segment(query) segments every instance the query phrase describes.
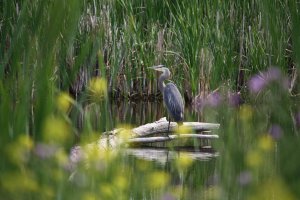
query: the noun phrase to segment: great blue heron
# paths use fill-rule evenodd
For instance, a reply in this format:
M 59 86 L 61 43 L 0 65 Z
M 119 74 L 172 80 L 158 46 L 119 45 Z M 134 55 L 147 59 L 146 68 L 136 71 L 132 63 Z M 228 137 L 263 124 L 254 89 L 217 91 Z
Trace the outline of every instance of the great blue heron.
M 171 74 L 168 68 L 163 65 L 156 65 L 158 66 L 148 67 L 151 69 L 158 71 L 163 72 L 160 76 L 158 82 L 159 86 L 158 84 L 160 90 L 163 95 L 163 97 L 164 103 L 167 108 L 169 114 L 169 118 L 168 131 L 167 136 L 168 136 L 170 124 L 170 116 L 177 122 L 181 122 L 183 121 L 184 113 L 184 104 L 183 99 L 178 89 L 174 83 L 169 83 L 165 84 L 163 80 L 169 79 Z

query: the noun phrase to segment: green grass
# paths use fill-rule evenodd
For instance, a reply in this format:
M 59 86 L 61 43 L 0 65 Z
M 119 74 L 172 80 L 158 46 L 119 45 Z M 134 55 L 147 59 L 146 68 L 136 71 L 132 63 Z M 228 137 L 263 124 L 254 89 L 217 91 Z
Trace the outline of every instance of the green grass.
M 12 0 L 0 2 L 0 155 L 0 196 L 9 199 L 155 199 L 170 194 L 179 199 L 192 199 L 196 193 L 206 199 L 265 199 L 270 196 L 280 199 L 297 199 L 300 195 L 299 186 L 299 127 L 295 115 L 300 115 L 299 94 L 300 32 L 299 2 L 286 0 L 264 1 L 187 1 L 105 0 L 101 1 Z M 240 107 L 232 107 L 225 101 L 214 107 L 205 107 L 202 119 L 209 122 L 218 122 L 222 125 L 219 131 L 220 139 L 215 145 L 220 157 L 206 163 L 192 162 L 183 169 L 178 163 L 186 163 L 178 158 L 163 167 L 154 163 L 121 155 L 124 149 L 116 149 L 117 153 L 101 151 L 86 161 L 91 165 L 87 170 L 85 163 L 79 163 L 76 182 L 68 182 L 69 174 L 65 170 L 70 147 L 76 143 L 83 144 L 95 141 L 100 133 L 120 125 L 118 120 L 114 125 L 115 112 L 110 111 L 114 100 L 125 98 L 124 102 L 136 98 L 140 99 L 157 93 L 156 79 L 157 75 L 146 68 L 157 64 L 165 64 L 170 68 L 173 80 L 185 96 L 193 97 L 206 90 L 212 91 L 218 88 L 221 95 L 226 99 L 228 91 L 240 92 L 247 104 Z M 279 78 L 268 82 L 266 87 L 256 93 L 249 90 L 248 80 L 255 74 L 264 74 L 272 66 L 278 67 L 282 74 Z M 38 157 L 34 151 L 39 144 L 46 144 L 58 151 L 45 158 Z M 162 113 L 161 109 L 145 110 L 151 114 L 139 115 L 142 123 L 151 121 Z M 269 138 L 271 127 L 280 126 L 282 136 L 278 139 Z M 289 90 L 283 86 L 286 78 L 296 80 Z M 251 180 L 242 184 L 238 181 L 245 174 L 250 174 Z M 206 185 L 212 177 L 217 177 L 215 185 Z M 187 119 L 195 119 L 194 114 L 186 114 Z M 129 119 L 135 121 L 132 113 Z M 96 75 L 96 84 L 92 81 Z

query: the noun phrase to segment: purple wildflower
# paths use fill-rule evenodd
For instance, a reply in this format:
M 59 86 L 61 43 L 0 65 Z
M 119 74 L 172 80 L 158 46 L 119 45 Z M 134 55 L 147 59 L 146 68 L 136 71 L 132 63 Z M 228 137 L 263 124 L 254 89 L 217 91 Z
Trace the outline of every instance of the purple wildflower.
M 80 146 L 76 146 L 72 148 L 70 153 L 70 157 L 69 157 L 71 162 L 76 164 L 77 163 L 81 161 L 84 157 L 84 154 L 82 148 Z
M 34 151 L 37 156 L 42 159 L 44 159 L 51 158 L 55 153 L 58 149 L 59 148 L 53 145 L 51 145 L 40 143 L 38 143 L 35 147 Z
M 198 112 L 203 110 L 203 109 L 205 105 L 205 100 L 201 95 L 197 95 L 194 100 L 193 103 L 194 107 Z
M 70 152 L 69 158 L 69 162 L 64 166 L 65 169 L 69 171 L 74 171 L 74 170 L 79 162 L 83 160 L 85 157 L 84 153 L 81 147 L 80 146 L 76 146 L 72 148 Z
M 217 107 L 219 104 L 220 106 L 220 104 L 222 100 L 222 98 L 219 92 L 212 92 L 212 93 L 208 95 L 207 100 L 207 104 L 212 107 Z
M 245 186 L 249 184 L 252 180 L 252 176 L 251 172 L 247 171 L 244 171 L 240 173 L 238 177 L 238 182 L 241 186 Z
M 290 80 L 286 77 L 283 76 L 280 69 L 276 67 L 271 67 L 266 71 L 262 72 L 260 75 L 256 75 L 252 76 L 248 83 L 248 86 L 251 93 L 257 93 L 264 89 L 268 84 L 274 81 L 275 81 L 281 85 L 283 89 L 288 89 L 290 85 Z
M 289 79 L 286 77 L 282 79 L 282 88 L 286 90 L 288 90 L 290 86 L 290 84 L 291 84 Z
M 173 195 L 169 193 L 165 193 L 161 198 L 161 200 L 175 200 L 176 199 Z
M 257 93 L 264 89 L 267 84 L 267 82 L 263 76 L 257 75 L 255 75 L 249 80 L 248 85 L 249 88 L 252 93 Z
M 233 107 L 237 107 L 243 103 L 243 101 L 240 95 L 240 93 L 229 93 L 228 97 L 228 101 L 229 105 Z
M 283 132 L 280 126 L 276 124 L 274 124 L 270 127 L 269 132 L 269 134 L 275 139 L 277 140 L 280 139 L 283 133 Z
M 276 67 L 270 67 L 264 74 L 265 77 L 268 82 L 277 80 L 281 79 L 282 75 L 280 69 Z

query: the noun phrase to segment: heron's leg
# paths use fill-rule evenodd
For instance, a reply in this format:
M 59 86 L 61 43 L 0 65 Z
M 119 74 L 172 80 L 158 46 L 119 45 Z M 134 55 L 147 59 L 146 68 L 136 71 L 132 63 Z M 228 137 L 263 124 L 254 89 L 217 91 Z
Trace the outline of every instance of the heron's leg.
M 169 137 L 169 133 L 170 123 L 170 116 L 168 116 L 168 121 L 169 123 L 168 124 L 167 137 Z

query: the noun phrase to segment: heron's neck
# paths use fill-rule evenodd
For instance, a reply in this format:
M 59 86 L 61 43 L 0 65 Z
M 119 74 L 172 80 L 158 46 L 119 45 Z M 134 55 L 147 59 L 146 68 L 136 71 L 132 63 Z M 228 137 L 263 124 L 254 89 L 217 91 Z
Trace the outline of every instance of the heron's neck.
M 165 86 L 164 80 L 169 79 L 170 75 L 170 71 L 165 71 L 160 75 L 159 80 L 159 88 L 161 92 L 162 93 L 163 93 Z

